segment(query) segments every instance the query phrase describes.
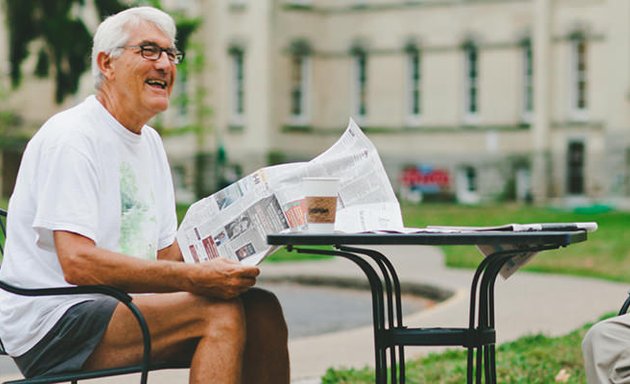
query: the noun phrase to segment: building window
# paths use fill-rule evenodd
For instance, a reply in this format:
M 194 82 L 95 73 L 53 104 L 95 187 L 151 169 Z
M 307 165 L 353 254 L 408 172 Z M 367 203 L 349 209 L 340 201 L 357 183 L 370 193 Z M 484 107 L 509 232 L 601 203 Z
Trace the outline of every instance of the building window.
M 422 78 L 421 65 L 421 51 L 416 47 L 408 47 L 407 50 L 407 78 L 405 83 L 407 84 L 407 104 L 408 108 L 407 112 L 409 123 L 414 124 L 418 124 L 421 114 L 421 82 Z
M 178 66 L 178 70 L 172 98 L 176 107 L 176 125 L 181 126 L 186 126 L 189 122 L 189 108 L 188 85 L 188 70 L 185 62 Z
M 588 93 L 587 64 L 588 46 L 585 37 L 581 35 L 575 35 L 571 41 L 571 88 L 571 105 L 574 118 L 583 119 L 584 115 L 588 108 Z
M 479 55 L 478 48 L 474 43 L 470 42 L 464 46 L 465 70 L 465 120 L 469 123 L 475 122 L 479 109 Z
M 360 48 L 355 48 L 352 53 L 353 57 L 354 75 L 354 96 L 355 100 L 354 113 L 357 118 L 364 118 L 367 114 L 367 56 L 366 51 Z
M 232 106 L 231 107 L 232 123 L 237 124 L 242 124 L 245 111 L 245 89 L 244 66 L 244 51 L 240 48 L 235 47 L 229 50 L 231 66 L 231 82 L 230 86 Z
M 308 102 L 310 78 L 310 48 L 306 42 L 298 41 L 293 44 L 291 48 L 290 67 L 290 115 L 293 124 L 306 124 L 308 121 Z
M 240 10 L 244 9 L 247 5 L 247 0 L 229 0 L 229 5 L 230 9 L 235 10 Z
M 479 181 L 478 180 L 477 170 L 472 166 L 463 166 L 457 170 L 456 177 L 457 178 L 456 185 L 456 194 L 458 202 L 466 204 L 475 204 L 480 202 L 480 197 L 478 185 Z
M 466 167 L 464 171 L 465 172 L 466 186 L 466 190 L 469 192 L 476 192 L 477 190 L 477 176 L 475 168 L 471 167 Z
M 308 6 L 312 5 L 312 0 L 286 0 L 286 4 L 296 6 Z
M 569 141 L 567 153 L 567 192 L 571 195 L 582 195 L 584 192 L 584 175 L 585 153 L 585 146 L 583 141 Z
M 522 105 L 523 121 L 528 123 L 531 122 L 531 117 L 534 107 L 534 89 L 533 66 L 533 54 L 532 43 L 530 39 L 528 39 L 522 43 L 522 54 L 523 70 L 522 74 L 523 78 L 522 99 Z

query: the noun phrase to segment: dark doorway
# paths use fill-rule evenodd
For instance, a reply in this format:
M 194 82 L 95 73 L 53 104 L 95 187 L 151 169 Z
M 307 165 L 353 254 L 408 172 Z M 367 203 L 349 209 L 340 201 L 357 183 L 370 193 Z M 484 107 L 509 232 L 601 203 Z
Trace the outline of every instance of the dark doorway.
M 585 152 L 585 146 L 583 141 L 570 141 L 568 145 L 567 158 L 567 192 L 571 195 L 584 195 L 584 174 Z

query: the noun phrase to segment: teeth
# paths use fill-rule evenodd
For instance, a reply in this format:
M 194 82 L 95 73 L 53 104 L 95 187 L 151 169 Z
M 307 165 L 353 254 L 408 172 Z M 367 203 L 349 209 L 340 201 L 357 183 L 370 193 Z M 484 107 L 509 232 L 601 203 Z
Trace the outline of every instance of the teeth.
M 156 85 L 164 89 L 166 88 L 166 83 L 165 81 L 155 80 L 147 80 L 147 84 L 152 85 Z

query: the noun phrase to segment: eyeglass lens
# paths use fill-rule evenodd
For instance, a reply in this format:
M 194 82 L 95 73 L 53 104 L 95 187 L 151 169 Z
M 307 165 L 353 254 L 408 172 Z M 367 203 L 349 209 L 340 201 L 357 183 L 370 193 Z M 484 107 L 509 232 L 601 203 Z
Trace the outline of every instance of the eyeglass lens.
M 152 60 L 158 60 L 160 57 L 162 52 L 165 52 L 169 61 L 177 64 L 181 62 L 183 58 L 183 53 L 176 50 L 172 48 L 162 48 L 158 46 L 152 45 L 144 45 L 139 47 L 141 51 L 141 54 L 144 58 Z

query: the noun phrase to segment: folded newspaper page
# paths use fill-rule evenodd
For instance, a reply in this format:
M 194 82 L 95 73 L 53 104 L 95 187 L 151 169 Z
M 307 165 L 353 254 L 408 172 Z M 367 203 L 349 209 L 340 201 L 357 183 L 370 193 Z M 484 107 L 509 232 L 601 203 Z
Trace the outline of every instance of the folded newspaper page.
M 589 232 L 593 232 L 598 229 L 598 224 L 595 222 L 569 222 L 565 223 L 535 223 L 519 224 L 515 223 L 496 226 L 484 226 L 480 227 L 468 226 L 427 226 L 428 229 L 452 232 L 483 231 L 509 231 L 520 232 L 543 231 L 576 231 L 583 230 Z
M 478 232 L 501 231 L 526 232 L 541 231 L 580 231 L 593 232 L 597 230 L 598 226 L 597 222 L 568 222 L 564 223 L 538 223 L 518 224 L 514 223 L 495 226 L 429 226 L 422 228 L 414 228 L 406 227 L 401 229 L 379 230 L 367 231 L 371 233 L 399 233 L 403 234 L 426 233 L 455 233 Z M 477 247 L 481 253 L 485 256 L 498 252 L 516 250 L 516 254 L 509 259 L 502 268 L 500 272 L 501 276 L 506 279 L 531 260 L 537 253 L 528 250 L 528 246 L 511 244 L 488 245 L 478 245 Z
M 186 262 L 192 263 L 205 261 L 218 257 L 236 260 L 249 265 L 257 264 L 277 249 L 266 244 L 267 235 L 284 231 L 299 231 L 305 229 L 305 217 L 302 205 L 304 198 L 302 183 L 303 177 L 339 177 L 340 181 L 335 230 L 350 233 L 381 229 L 401 229 L 403 225 L 400 207 L 388 177 L 375 147 L 351 118 L 346 131 L 329 149 L 310 161 L 284 164 L 262 168 L 219 191 L 193 204 L 186 214 L 177 233 L 177 239 Z
M 522 252 L 518 253 L 510 258 L 501 269 L 500 272 L 501 276 L 505 279 L 509 278 L 512 275 L 519 269 L 532 259 L 538 252 L 523 250 Z M 507 245 L 478 245 L 477 247 L 484 256 L 487 256 L 494 253 L 503 251 L 518 250 L 520 246 L 512 244 Z
M 598 226 L 597 222 L 568 222 L 564 223 L 534 223 L 520 224 L 514 223 L 495 226 L 438 226 L 432 225 L 420 228 L 416 227 L 408 227 L 393 229 L 383 229 L 367 231 L 365 232 L 376 233 L 411 234 L 430 233 L 455 233 L 499 231 L 503 232 L 507 231 L 518 232 L 549 231 L 580 231 L 593 232 L 597 230 Z

